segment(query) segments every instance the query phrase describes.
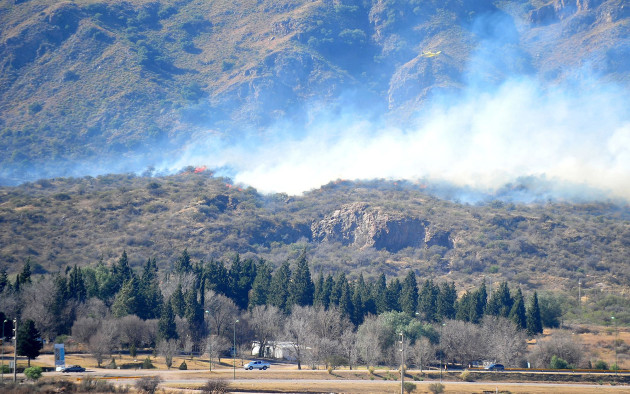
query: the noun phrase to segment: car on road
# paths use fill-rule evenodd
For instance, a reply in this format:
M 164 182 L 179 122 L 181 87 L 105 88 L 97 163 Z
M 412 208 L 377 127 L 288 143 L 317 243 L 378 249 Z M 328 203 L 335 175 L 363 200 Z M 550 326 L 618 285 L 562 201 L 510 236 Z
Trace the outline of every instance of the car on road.
M 485 370 L 494 371 L 504 371 L 505 369 L 504 365 L 494 363 L 489 365 L 484 368 Z
M 271 365 L 269 362 L 257 360 L 254 360 L 244 365 L 244 369 L 249 370 L 257 369 L 261 370 L 265 370 L 271 367 Z
M 71 365 L 73 366 L 69 366 L 62 369 L 61 372 L 85 372 L 86 369 L 78 365 Z

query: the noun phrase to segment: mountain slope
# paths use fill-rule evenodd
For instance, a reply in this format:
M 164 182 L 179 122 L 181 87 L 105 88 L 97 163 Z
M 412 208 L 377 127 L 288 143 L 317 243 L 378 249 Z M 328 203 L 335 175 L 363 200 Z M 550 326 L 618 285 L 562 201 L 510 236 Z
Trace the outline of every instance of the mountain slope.
M 532 75 L 551 84 L 589 67 L 604 78 L 627 86 L 630 67 L 629 8 L 625 1 L 471 1 L 466 0 L 280 1 L 100 1 L 84 0 L 61 2 L 49 0 L 1 1 L 0 6 L 0 181 L 4 183 L 74 172 L 102 173 L 104 169 L 136 171 L 206 134 L 238 139 L 245 128 L 263 132 L 267 126 L 287 119 L 308 122 L 307 110 L 314 105 L 328 105 L 348 95 L 368 116 L 378 113 L 404 120 L 438 94 L 458 91 L 472 82 L 493 85 L 515 75 Z
M 92 265 L 100 260 L 115 261 L 126 250 L 133 265 L 140 265 L 154 256 L 161 268 L 168 269 L 186 247 L 194 259 L 231 259 L 235 253 L 263 258 L 276 266 L 306 249 L 313 272 L 347 272 L 353 277 L 363 273 L 368 277 L 383 273 L 393 277 L 410 267 L 420 276 L 454 280 L 461 288 L 468 288 L 486 278 L 490 281 L 510 280 L 526 288 L 573 290 L 579 278 L 585 287 L 623 290 L 630 278 L 627 255 L 630 244 L 630 218 L 627 207 L 601 203 L 583 204 L 558 203 L 519 205 L 497 202 L 476 206 L 445 201 L 426 194 L 432 186 L 398 182 L 335 182 L 299 197 L 289 197 L 285 194 L 261 195 L 254 189 L 234 187 L 229 179 L 214 177 L 208 172 L 195 173 L 191 170 L 169 177 L 141 177 L 122 175 L 46 180 L 0 189 L 0 264 L 14 274 L 28 257 L 37 268 L 55 272 L 72 265 Z

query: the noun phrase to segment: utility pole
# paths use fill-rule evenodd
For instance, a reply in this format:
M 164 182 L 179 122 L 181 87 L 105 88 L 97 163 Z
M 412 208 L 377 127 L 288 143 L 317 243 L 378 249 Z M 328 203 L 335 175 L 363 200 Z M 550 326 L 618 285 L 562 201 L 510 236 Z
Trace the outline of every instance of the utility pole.
M 16 383 L 17 381 L 17 331 L 18 327 L 17 318 L 14 318 L 13 322 L 14 324 L 13 333 L 14 331 L 14 359 L 13 378 L 13 382 Z
M 443 358 L 444 350 L 442 341 L 443 337 L 443 328 L 445 325 L 445 323 L 441 323 L 443 324 L 440 327 L 440 348 L 441 346 L 440 353 L 440 383 L 442 383 L 442 378 Z
M 236 337 L 235 333 L 235 329 L 236 323 L 240 322 L 239 321 L 237 318 L 234 322 L 233 327 L 233 371 L 233 379 L 234 381 L 236 377 L 235 374 L 235 369 L 236 371 L 235 364 L 236 347 L 236 343 L 235 339 Z
M 400 339 L 401 348 L 400 350 L 401 352 L 401 394 L 404 394 L 404 333 L 400 331 L 400 335 L 401 341 Z
M 4 378 L 3 379 L 4 371 L 4 352 L 5 332 L 5 326 L 8 321 L 8 320 L 5 319 L 2 324 L 2 351 L 1 349 L 2 357 L 2 362 L 0 368 L 1 379 L 0 381 L 3 382 Z
M 209 371 L 212 372 L 212 344 L 211 323 L 211 318 L 210 311 L 205 309 L 205 313 L 208 314 L 208 330 L 209 334 L 208 339 L 208 346 L 209 346 L 208 350 L 209 358 Z
M 615 349 L 615 375 L 619 375 L 619 362 L 617 358 L 617 343 L 618 339 L 617 338 L 619 335 L 619 331 L 617 331 L 617 321 L 616 321 L 614 316 L 610 318 L 613 320 L 613 325 L 615 329 L 615 345 L 614 343 Z

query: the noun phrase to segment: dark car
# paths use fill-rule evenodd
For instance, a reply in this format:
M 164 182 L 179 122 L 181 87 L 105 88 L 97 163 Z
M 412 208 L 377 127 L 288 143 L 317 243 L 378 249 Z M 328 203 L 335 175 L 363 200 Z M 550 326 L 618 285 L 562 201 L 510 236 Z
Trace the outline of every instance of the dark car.
M 62 369 L 61 372 L 85 372 L 86 369 L 78 365 L 71 365 L 73 366 L 69 366 Z
M 503 371 L 505 370 L 504 365 L 500 364 L 494 364 L 494 363 L 485 367 L 485 370 L 494 371 Z

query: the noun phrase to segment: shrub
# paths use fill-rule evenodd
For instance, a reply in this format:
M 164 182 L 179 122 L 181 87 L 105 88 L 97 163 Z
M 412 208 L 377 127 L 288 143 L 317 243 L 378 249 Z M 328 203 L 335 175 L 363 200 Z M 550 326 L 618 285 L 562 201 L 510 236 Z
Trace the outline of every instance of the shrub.
M 554 355 L 551 360 L 550 364 L 550 368 L 553 369 L 571 369 L 571 367 L 567 361 Z
M 217 394 L 223 394 L 228 392 L 228 384 L 225 380 L 219 379 L 213 380 L 208 380 L 205 385 L 201 389 L 202 393 Z
M 608 370 L 609 368 L 608 364 L 605 361 L 601 360 L 597 360 L 593 368 L 595 369 L 602 370 Z
M 429 385 L 428 384 L 428 388 L 431 393 L 436 394 L 443 393 L 445 389 L 445 386 L 441 383 L 433 383 Z
M 112 369 L 117 369 L 117 367 L 116 362 L 114 357 L 112 357 L 111 361 L 107 366 L 107 368 Z
M 335 369 L 331 366 L 328 366 L 327 369 L 328 373 L 332 375 L 334 370 Z
M 179 367 L 179 370 L 187 370 L 187 365 L 185 361 L 185 360 L 183 361 L 182 362 Z
M 469 382 L 473 380 L 469 370 L 467 369 L 465 369 L 460 375 L 460 379 L 461 377 L 462 381 Z
M 403 385 L 404 391 L 409 394 L 410 393 L 411 393 L 416 390 L 416 385 L 413 383 L 409 382 L 405 382 Z
M 374 375 L 375 369 L 373 366 L 369 366 L 368 369 L 368 371 L 370 375 Z
M 135 387 L 139 392 L 151 394 L 155 393 L 162 379 L 158 376 L 147 376 L 149 377 L 144 377 L 136 381 Z
M 25 376 L 30 380 L 36 381 L 37 380 L 42 377 L 42 368 L 38 366 L 35 366 L 27 368 L 24 371 Z
M 152 364 L 150 357 L 148 357 L 143 361 L 142 368 L 143 369 L 152 369 L 156 367 Z
M 10 369 L 9 365 L 8 364 L 4 364 L 0 366 L 2 373 L 7 373 L 7 374 L 11 372 Z

